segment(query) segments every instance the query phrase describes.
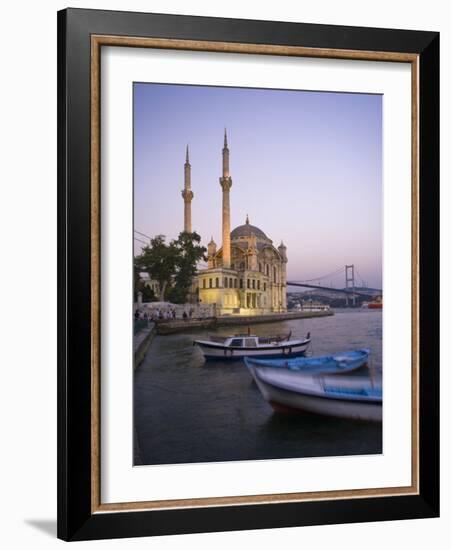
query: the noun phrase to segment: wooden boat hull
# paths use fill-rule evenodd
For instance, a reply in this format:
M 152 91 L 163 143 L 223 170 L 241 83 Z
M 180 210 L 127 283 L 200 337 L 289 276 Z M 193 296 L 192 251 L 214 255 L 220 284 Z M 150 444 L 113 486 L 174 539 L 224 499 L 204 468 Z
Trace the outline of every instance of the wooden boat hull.
M 253 358 L 253 357 L 264 358 L 291 358 L 304 355 L 310 343 L 310 338 L 304 340 L 294 341 L 280 344 L 276 347 L 270 345 L 266 346 L 245 348 L 246 347 L 235 348 L 222 346 L 213 342 L 199 341 L 194 342 L 201 350 L 205 358 L 209 360 L 215 359 L 228 360 L 241 360 L 246 357 Z
M 265 400 L 278 412 L 291 410 L 298 411 L 304 411 L 315 414 L 334 417 L 356 420 L 378 422 L 382 422 L 382 398 L 368 398 L 364 399 L 351 394 L 347 397 L 339 396 L 333 397 L 324 395 L 321 391 L 321 386 L 327 383 L 335 384 L 337 379 L 347 378 L 346 384 L 354 384 L 356 389 L 361 382 L 358 378 L 353 380 L 348 377 L 334 375 L 322 378 L 288 371 L 283 372 L 284 377 L 277 379 L 273 373 L 263 371 L 278 370 L 254 367 L 249 367 L 256 383 Z M 279 376 L 282 371 L 278 369 Z M 298 382 L 303 378 L 303 383 Z M 294 378 L 294 383 L 290 378 Z

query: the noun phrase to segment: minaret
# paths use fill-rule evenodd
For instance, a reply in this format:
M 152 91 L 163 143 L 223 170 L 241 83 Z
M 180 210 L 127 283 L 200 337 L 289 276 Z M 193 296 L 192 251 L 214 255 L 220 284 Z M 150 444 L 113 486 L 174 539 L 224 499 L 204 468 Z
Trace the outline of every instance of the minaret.
M 191 190 L 191 166 L 189 162 L 189 149 L 187 144 L 186 153 L 186 159 L 184 167 L 184 188 L 182 191 L 182 196 L 184 200 L 184 231 L 190 233 L 192 232 L 191 209 L 191 202 L 193 198 L 194 194 Z
M 215 267 L 215 257 L 217 248 L 212 236 L 207 248 L 208 252 L 208 268 L 212 268 Z
M 223 192 L 222 217 L 222 243 L 223 265 L 224 268 L 230 268 L 231 249 L 230 240 L 230 189 L 232 185 L 232 180 L 230 176 L 229 163 L 229 151 L 227 141 L 226 129 L 224 135 L 224 146 L 222 151 L 223 163 L 223 174 L 220 180 Z
M 252 232 L 249 240 L 248 255 L 248 261 L 249 269 L 253 271 L 258 271 L 258 265 L 257 256 L 258 252 L 257 247 L 257 239 L 255 234 Z M 249 223 L 248 215 L 246 219 L 246 224 L 250 224 Z
M 286 252 L 287 248 L 284 244 L 282 240 L 281 243 L 278 248 L 278 250 L 281 256 L 284 263 L 287 263 L 287 256 Z
M 282 241 L 278 248 L 278 250 L 282 259 L 280 278 L 280 295 L 279 302 L 283 310 L 286 311 L 287 306 L 286 295 L 286 265 L 288 261 L 286 252 L 287 248 Z

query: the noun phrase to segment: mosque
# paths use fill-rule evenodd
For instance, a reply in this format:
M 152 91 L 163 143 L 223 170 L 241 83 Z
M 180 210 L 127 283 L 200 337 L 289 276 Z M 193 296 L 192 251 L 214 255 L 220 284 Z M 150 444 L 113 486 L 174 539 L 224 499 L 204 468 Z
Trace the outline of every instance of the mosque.
M 225 131 L 222 153 L 223 169 L 219 181 L 222 191 L 222 245 L 219 249 L 213 239 L 208 244 L 208 267 L 199 270 L 193 285 L 193 292 L 201 304 L 215 304 L 216 315 L 259 315 L 286 311 L 286 278 L 287 250 L 283 242 L 276 248 L 270 238 L 259 228 L 251 224 L 248 216 L 243 224 L 230 231 L 230 194 L 232 183 L 229 166 L 229 150 Z M 184 203 L 184 231 L 192 233 L 191 205 L 194 195 L 191 188 L 191 166 L 189 160 L 189 152 L 187 147 L 184 169 L 184 188 L 182 192 Z

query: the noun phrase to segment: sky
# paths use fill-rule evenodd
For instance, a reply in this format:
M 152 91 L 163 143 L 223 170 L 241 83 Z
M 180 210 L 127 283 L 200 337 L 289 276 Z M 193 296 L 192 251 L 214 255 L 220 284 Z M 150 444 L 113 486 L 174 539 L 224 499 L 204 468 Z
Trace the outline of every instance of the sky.
M 162 233 L 169 240 L 177 237 L 183 229 L 183 198 L 185 150 L 189 143 L 191 170 L 193 230 L 199 233 L 205 246 L 212 236 L 221 247 L 222 198 L 219 180 L 222 170 L 223 127 L 227 128 L 232 186 L 230 195 L 232 228 L 244 223 L 248 213 L 250 223 L 262 229 L 277 248 L 282 240 L 287 247 L 287 279 L 304 281 L 337 271 L 346 264 L 354 264 L 359 275 L 370 287 L 382 288 L 382 95 L 239 88 L 134 83 L 134 229 L 151 237 Z M 344 287 L 344 273 L 321 282 Z M 135 239 L 135 255 L 143 244 Z M 135 232 L 137 238 L 147 240 Z

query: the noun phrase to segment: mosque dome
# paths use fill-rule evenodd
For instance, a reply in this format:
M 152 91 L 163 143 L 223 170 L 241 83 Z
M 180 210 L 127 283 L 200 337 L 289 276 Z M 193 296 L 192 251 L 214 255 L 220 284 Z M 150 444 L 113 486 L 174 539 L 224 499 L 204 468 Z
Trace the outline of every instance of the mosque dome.
M 249 217 L 246 218 L 246 223 L 242 225 L 238 226 L 232 230 L 231 234 L 231 240 L 242 238 L 249 238 L 253 235 L 258 239 L 269 240 L 265 233 L 259 228 L 249 223 Z

